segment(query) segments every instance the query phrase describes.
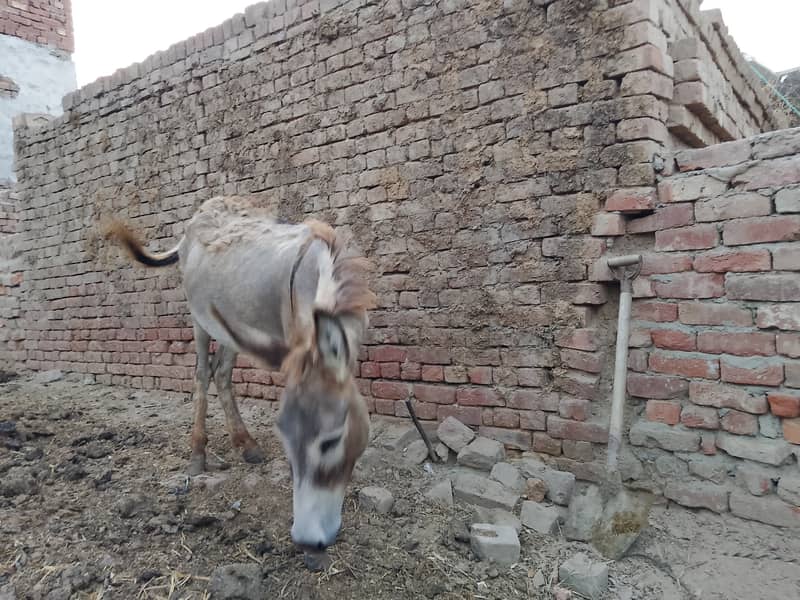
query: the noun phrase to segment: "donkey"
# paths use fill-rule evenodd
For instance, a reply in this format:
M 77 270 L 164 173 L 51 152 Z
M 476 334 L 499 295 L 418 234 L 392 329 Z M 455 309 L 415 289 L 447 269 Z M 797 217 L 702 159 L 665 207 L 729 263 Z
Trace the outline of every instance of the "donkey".
M 205 471 L 207 391 L 213 375 L 232 442 L 250 464 L 264 461 L 264 453 L 245 427 L 232 392 L 231 375 L 238 353 L 244 353 L 269 370 L 283 369 L 286 379 L 276 428 L 288 458 L 293 482 L 293 543 L 307 551 L 318 552 L 333 544 L 338 534 L 345 491 L 356 462 L 366 448 L 369 434 L 369 416 L 353 375 L 357 352 L 368 322 L 367 311 L 375 306 L 375 295 L 369 290 L 366 274 L 368 263 L 364 258 L 347 256 L 332 227 L 315 220 L 292 225 L 275 219 L 251 197 L 214 197 L 203 203 L 187 225 L 186 232 L 174 248 L 164 253 L 153 253 L 124 225 L 117 220 L 106 226 L 105 237 L 123 245 L 137 262 L 155 268 L 179 263 L 193 324 L 197 358 L 193 400 L 194 420 L 191 437 L 190 475 Z M 209 362 L 209 343 L 212 337 L 219 343 L 217 351 Z

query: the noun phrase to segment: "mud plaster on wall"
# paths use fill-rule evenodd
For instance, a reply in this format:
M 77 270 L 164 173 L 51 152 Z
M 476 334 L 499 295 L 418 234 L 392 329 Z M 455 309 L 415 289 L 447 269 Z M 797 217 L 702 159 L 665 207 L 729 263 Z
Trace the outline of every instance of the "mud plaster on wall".
M 19 93 L 14 97 L 0 97 L 0 180 L 14 180 L 13 133 L 12 123 L 14 117 L 22 113 L 47 113 L 58 117 L 62 112 L 61 99 L 67 93 L 77 88 L 77 84 L 74 64 L 66 53 L 49 48 L 8 35 L 0 35 L 0 75 L 12 79 L 19 87 Z

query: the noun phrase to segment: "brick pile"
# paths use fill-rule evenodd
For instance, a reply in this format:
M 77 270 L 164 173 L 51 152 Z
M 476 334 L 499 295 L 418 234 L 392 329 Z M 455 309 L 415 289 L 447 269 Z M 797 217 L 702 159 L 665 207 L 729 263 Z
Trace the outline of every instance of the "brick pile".
M 71 12 L 71 0 L 0 0 L 0 34 L 14 36 L 32 42 L 53 47 L 70 53 L 74 52 L 74 42 Z
M 156 247 L 171 247 L 198 205 L 216 194 L 256 194 L 282 218 L 294 220 L 313 214 L 341 228 L 376 264 L 379 302 L 359 364 L 359 385 L 372 412 L 403 416 L 408 396 L 425 421 L 455 416 L 510 447 L 549 454 L 556 466 L 596 480 L 603 460 L 613 353 L 616 288 L 599 277 L 596 264 L 628 229 L 662 217 L 658 183 L 669 163 L 671 137 L 667 127 L 674 74 L 662 17 L 646 0 L 607 3 L 584 0 L 388 2 L 282 0 L 259 4 L 228 21 L 65 97 L 65 114 L 42 127 L 17 127 L 20 251 L 29 263 L 13 293 L 22 306 L 6 356 L 19 368 L 63 370 L 91 374 L 100 382 L 138 387 L 190 391 L 194 360 L 191 328 L 177 271 L 131 267 L 118 250 L 100 242 L 97 221 L 109 213 L 127 219 Z M 242 358 L 233 376 L 238 394 L 274 400 L 283 382 L 278 374 L 255 370 Z M 671 282 L 640 279 L 637 294 Z M 654 214 L 636 219 L 624 216 L 645 210 Z M 671 349 L 655 362 L 673 360 Z M 623 244 L 641 244 L 626 234 Z

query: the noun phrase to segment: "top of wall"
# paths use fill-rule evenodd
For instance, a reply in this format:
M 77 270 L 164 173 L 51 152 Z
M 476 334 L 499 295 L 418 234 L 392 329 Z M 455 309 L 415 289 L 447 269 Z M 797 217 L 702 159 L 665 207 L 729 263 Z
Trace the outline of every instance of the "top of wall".
M 0 0 L 0 34 L 10 35 L 31 42 L 56 48 L 70 53 L 74 52 L 74 39 L 71 9 L 71 0 Z
M 722 12 L 718 9 L 700 10 L 700 0 L 679 0 L 679 4 L 696 27 L 698 36 L 704 43 L 708 54 L 719 69 L 725 81 L 729 85 L 734 96 L 755 120 L 759 124 L 762 131 L 784 128 L 788 126 L 788 121 L 783 114 L 772 110 L 773 103 L 769 93 L 750 67 L 746 59 L 725 25 Z M 745 128 L 740 132 L 744 138 L 759 132 Z
M 169 89 L 171 81 L 184 72 L 205 75 L 222 62 L 240 60 L 252 54 L 269 51 L 280 44 L 285 45 L 305 32 L 326 26 L 326 15 L 338 9 L 356 16 L 368 4 L 368 0 L 272 0 L 254 4 L 220 24 L 174 44 L 165 50 L 156 52 L 144 60 L 116 70 L 112 75 L 102 77 L 64 96 L 62 103 L 65 113 L 82 114 L 114 106 L 129 106 L 137 92 Z M 39 120 L 34 123 L 22 118 L 15 120 L 15 129 L 35 127 L 38 134 L 56 130 L 69 114 L 44 122 Z M 302 51 L 302 46 L 296 48 L 287 49 L 293 54 Z M 13 2 L 17 0 L 0 0 L 0 4 Z M 396 10 L 403 11 L 398 0 Z M 324 30 L 319 36 L 325 37 Z M 332 47 L 337 42 L 331 40 Z
M 303 49 L 291 43 L 305 32 L 314 30 L 324 41 L 326 26 L 337 27 L 338 14 L 349 14 L 353 23 L 360 22 L 359 11 L 404 11 L 400 0 L 390 2 L 382 8 L 372 7 L 367 0 L 273 0 L 254 4 L 222 23 L 172 45 L 168 49 L 154 53 L 147 58 L 99 79 L 65 96 L 62 103 L 66 114 L 40 129 L 39 134 L 56 130 L 63 120 L 94 111 L 114 110 L 130 105 L 138 95 L 168 92 L 179 75 L 189 71 L 193 77 L 203 77 L 225 62 L 240 60 L 254 54 L 279 50 L 294 55 Z M 722 74 L 729 104 L 745 111 L 753 131 L 740 127 L 728 139 L 748 136 L 763 131 L 786 128 L 788 124 L 784 114 L 775 114 L 769 95 L 748 67 L 746 60 L 726 29 L 718 11 L 700 11 L 699 0 L 631 0 L 631 7 L 638 4 L 650 6 L 641 14 L 666 13 L 680 14 L 679 20 L 688 23 L 675 37 L 665 28 L 669 42 L 695 36 L 703 49 L 704 55 L 712 60 Z M 15 3 L 19 0 L 0 0 L 0 5 Z M 722 141 L 713 136 L 709 143 Z

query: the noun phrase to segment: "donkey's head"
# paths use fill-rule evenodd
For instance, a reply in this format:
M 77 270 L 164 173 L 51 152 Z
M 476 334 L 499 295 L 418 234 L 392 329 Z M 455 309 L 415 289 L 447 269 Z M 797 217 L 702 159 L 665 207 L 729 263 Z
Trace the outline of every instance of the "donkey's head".
M 353 329 L 358 326 L 354 318 L 317 311 L 314 320 L 314 330 L 310 348 L 300 349 L 294 357 L 289 357 L 289 378 L 283 396 L 277 427 L 292 469 L 293 489 L 293 524 L 291 534 L 294 542 L 305 549 L 322 550 L 334 542 L 341 526 L 341 515 L 346 486 L 350 480 L 355 463 L 366 447 L 369 433 L 369 419 L 366 407 L 358 391 L 352 372 L 353 356 L 357 349 L 352 347 Z

